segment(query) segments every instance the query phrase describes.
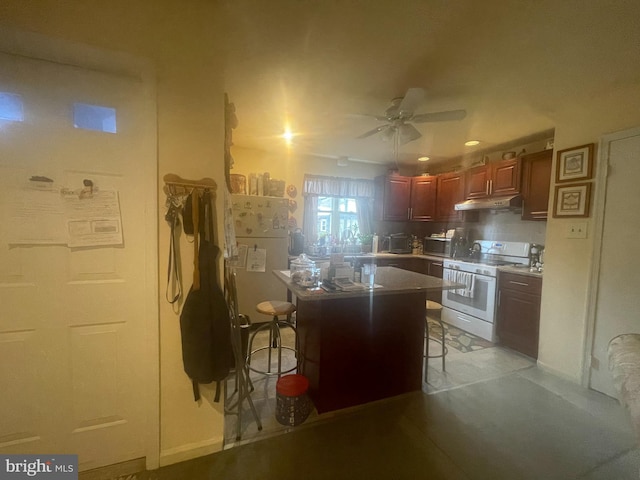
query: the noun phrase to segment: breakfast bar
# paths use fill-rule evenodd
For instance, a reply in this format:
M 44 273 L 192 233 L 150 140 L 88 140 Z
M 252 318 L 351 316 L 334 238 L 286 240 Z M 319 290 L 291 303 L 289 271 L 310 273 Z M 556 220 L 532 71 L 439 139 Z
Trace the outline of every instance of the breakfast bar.
M 392 267 L 378 267 L 375 277 L 375 288 L 355 291 L 327 292 L 323 290 L 306 289 L 292 282 L 287 272 L 277 270 L 273 272 L 286 286 L 297 301 L 296 322 L 298 340 L 298 372 L 310 379 L 309 393 L 319 413 L 327 412 L 373 401 L 421 389 L 425 324 L 425 305 L 427 292 L 459 287 L 459 285 L 434 277 Z

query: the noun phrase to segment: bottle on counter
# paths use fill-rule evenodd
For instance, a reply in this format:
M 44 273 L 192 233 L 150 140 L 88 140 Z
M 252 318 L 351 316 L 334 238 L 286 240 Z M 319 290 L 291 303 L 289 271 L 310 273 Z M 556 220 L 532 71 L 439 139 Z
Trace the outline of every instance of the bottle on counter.
M 378 235 L 374 233 L 372 240 L 372 253 L 378 253 L 378 239 L 379 239 Z
M 417 255 L 422 254 L 422 245 L 420 241 L 418 239 L 416 235 L 412 235 L 411 240 L 412 250 L 412 254 Z

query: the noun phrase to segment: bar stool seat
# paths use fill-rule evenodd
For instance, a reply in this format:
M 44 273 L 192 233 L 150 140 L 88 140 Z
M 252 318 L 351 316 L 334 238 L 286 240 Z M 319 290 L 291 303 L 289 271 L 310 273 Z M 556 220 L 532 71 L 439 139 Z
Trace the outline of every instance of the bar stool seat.
M 293 303 L 284 301 L 271 300 L 259 303 L 256 307 L 256 311 L 263 314 L 272 316 L 272 320 L 262 325 L 255 330 L 250 337 L 248 345 L 247 366 L 254 372 L 266 375 L 280 375 L 291 372 L 297 368 L 297 364 L 285 371 L 282 371 L 282 349 L 293 351 L 297 357 L 297 332 L 295 327 L 291 321 L 291 315 L 297 309 Z M 268 350 L 268 364 L 266 370 L 261 370 L 251 365 L 251 357 L 258 352 L 264 350 Z M 282 346 L 281 328 L 291 328 L 295 336 L 295 346 Z M 265 330 L 269 330 L 269 340 L 267 346 L 252 349 L 256 334 Z M 277 369 L 276 373 L 271 371 L 271 361 L 272 349 L 276 349 L 278 354 Z M 286 315 L 286 320 L 279 318 Z
M 425 337 L 426 347 L 424 377 L 424 381 L 427 382 L 428 366 L 428 362 L 429 358 L 442 358 L 442 370 L 445 371 L 445 357 L 448 352 L 448 349 L 445 342 L 445 331 L 444 324 L 441 319 L 441 312 L 443 308 L 441 304 L 435 301 L 427 300 L 426 303 L 426 325 L 425 323 L 426 331 Z M 439 324 L 441 331 L 441 338 L 430 338 L 429 331 L 429 321 Z M 432 355 L 429 351 L 429 344 L 431 340 L 441 344 L 441 353 Z

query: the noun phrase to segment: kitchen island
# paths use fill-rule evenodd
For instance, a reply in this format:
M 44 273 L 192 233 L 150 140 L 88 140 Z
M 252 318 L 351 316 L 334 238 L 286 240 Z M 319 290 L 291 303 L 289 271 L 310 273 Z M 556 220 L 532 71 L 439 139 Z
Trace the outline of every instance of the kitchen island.
M 392 267 L 377 267 L 374 289 L 343 292 L 331 292 L 307 290 L 291 282 L 287 272 L 273 271 L 277 278 L 285 284 L 297 301 L 296 322 L 298 337 L 298 372 L 306 376 L 310 381 L 309 393 L 319 413 L 326 412 L 361 404 L 421 389 L 425 325 L 425 304 L 427 292 L 459 287 L 455 284 L 433 277 Z

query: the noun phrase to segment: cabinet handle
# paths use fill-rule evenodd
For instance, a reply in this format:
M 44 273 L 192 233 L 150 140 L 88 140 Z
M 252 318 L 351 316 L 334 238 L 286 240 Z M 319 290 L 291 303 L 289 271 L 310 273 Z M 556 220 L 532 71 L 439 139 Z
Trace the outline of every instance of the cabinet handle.
M 488 197 L 489 193 L 489 180 L 486 181 L 485 189 L 485 193 Z
M 529 286 L 529 284 L 524 282 L 513 281 L 509 281 L 509 283 L 522 286 Z
M 498 304 L 498 308 L 501 304 L 501 290 L 499 290 L 498 293 L 498 298 L 497 302 Z
M 489 194 L 491 195 L 493 192 L 493 180 L 489 180 Z
M 431 265 L 434 266 L 443 266 L 443 264 L 441 263 L 435 263 L 433 261 Z

